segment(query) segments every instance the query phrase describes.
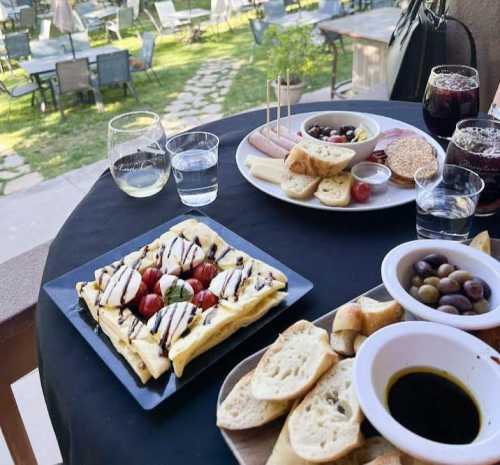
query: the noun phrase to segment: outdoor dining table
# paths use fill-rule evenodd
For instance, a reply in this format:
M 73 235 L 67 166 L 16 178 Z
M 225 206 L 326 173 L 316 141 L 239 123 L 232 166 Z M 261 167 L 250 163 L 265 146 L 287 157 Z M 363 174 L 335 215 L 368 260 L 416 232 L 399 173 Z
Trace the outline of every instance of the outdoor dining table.
M 36 315 L 40 377 L 48 409 L 65 464 L 105 465 L 142 464 L 167 464 L 211 465 L 236 463 L 216 426 L 216 399 L 223 380 L 238 362 L 272 342 L 288 325 L 300 319 L 312 320 L 381 283 L 380 266 L 385 253 L 400 243 L 415 239 L 415 207 L 413 203 L 383 211 L 343 213 L 309 209 L 282 202 L 257 190 L 242 177 L 236 166 L 235 151 L 241 140 L 254 128 L 265 122 L 265 110 L 260 110 L 238 115 L 202 126 L 198 129 L 215 133 L 220 139 L 218 174 L 219 192 L 217 200 L 202 210 L 208 215 L 270 254 L 314 283 L 314 289 L 305 297 L 154 410 L 144 411 L 75 329 L 44 291 L 40 292 Z M 189 210 L 181 204 L 172 178 L 162 192 L 151 198 L 135 199 L 127 196 L 116 187 L 110 172 L 105 171 L 68 219 L 51 245 L 43 277 L 44 283 Z M 425 130 L 421 105 L 413 103 L 370 101 L 331 101 L 294 106 L 294 113 L 324 110 L 347 110 L 369 112 L 399 119 Z M 492 236 L 500 237 L 500 223 L 497 217 L 474 219 L 473 233 L 488 228 Z
M 319 23 L 320 29 L 326 32 L 335 32 L 353 39 L 352 86 L 352 94 L 358 94 L 379 86 L 387 81 L 386 67 L 387 47 L 392 33 L 401 14 L 402 9 L 391 7 L 377 9 Z
M 64 61 L 71 60 L 73 57 L 72 53 L 64 53 L 66 54 L 55 55 L 34 59 L 19 62 L 19 66 L 31 77 L 38 83 L 42 97 L 43 102 L 46 107 L 47 101 L 45 94 L 45 91 L 42 85 L 42 76 L 49 74 L 54 73 L 56 69 L 56 63 Z M 75 58 L 88 58 L 90 64 L 95 64 L 98 55 L 115 52 L 121 49 L 108 45 L 106 46 L 90 48 L 83 50 L 79 50 L 75 52 Z M 54 102 L 54 96 L 52 96 L 53 100 Z
M 327 14 L 318 14 L 312 11 L 297 11 L 299 12 L 287 14 L 283 16 L 275 18 L 265 18 L 264 22 L 271 25 L 275 25 L 285 29 L 293 27 L 312 26 L 331 17 Z
M 103 19 L 114 16 L 116 15 L 119 9 L 119 7 L 115 6 L 108 6 L 106 7 L 94 10 L 83 15 L 87 18 L 98 19 Z

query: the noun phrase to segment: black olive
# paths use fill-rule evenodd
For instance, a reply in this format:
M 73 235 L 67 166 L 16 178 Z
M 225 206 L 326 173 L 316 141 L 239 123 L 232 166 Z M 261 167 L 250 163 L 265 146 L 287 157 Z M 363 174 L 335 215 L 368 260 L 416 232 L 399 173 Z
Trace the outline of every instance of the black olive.
M 353 140 L 355 136 L 355 132 L 351 130 L 350 130 L 346 132 L 345 135 L 347 137 L 348 141 L 352 141 L 352 138 Z
M 424 261 L 419 261 L 414 264 L 414 269 L 418 276 L 422 278 L 426 278 L 434 275 L 434 271 L 429 263 L 428 263 Z
M 438 268 L 443 264 L 448 262 L 448 261 L 447 257 L 441 254 L 433 253 L 422 258 L 422 260 L 428 263 L 434 268 Z

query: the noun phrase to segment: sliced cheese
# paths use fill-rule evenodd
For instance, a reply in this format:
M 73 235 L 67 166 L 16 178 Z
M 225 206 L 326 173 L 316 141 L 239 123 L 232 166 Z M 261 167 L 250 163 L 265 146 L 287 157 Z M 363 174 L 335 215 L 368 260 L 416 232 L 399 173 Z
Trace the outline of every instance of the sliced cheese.
M 264 162 L 258 161 L 253 162 L 250 169 L 250 173 L 254 176 L 260 179 L 276 184 L 281 184 L 286 172 L 284 165 L 281 159 L 281 165 L 275 164 L 269 164 Z

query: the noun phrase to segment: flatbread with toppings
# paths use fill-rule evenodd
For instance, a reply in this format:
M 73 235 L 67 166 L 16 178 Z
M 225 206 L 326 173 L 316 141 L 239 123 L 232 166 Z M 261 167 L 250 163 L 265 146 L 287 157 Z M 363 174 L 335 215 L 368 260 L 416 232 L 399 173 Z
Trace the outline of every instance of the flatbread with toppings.
M 94 281 L 77 283 L 76 290 L 100 329 L 106 334 L 115 348 L 126 360 L 142 382 L 146 383 L 151 377 L 158 378 L 172 366 L 176 375 L 180 377 L 191 360 L 223 341 L 241 328 L 254 322 L 280 303 L 286 296 L 287 278 L 281 271 L 229 245 L 214 231 L 203 223 L 190 219 L 176 225 L 149 244 L 113 263 L 95 271 Z

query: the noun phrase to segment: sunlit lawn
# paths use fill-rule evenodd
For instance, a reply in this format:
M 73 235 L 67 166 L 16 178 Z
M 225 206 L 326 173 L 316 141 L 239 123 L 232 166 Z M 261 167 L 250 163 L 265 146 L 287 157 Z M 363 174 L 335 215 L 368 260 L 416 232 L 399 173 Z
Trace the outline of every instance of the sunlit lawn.
M 29 96 L 12 102 L 10 122 L 7 122 L 8 99 L 4 95 L 0 95 L 0 144 L 14 148 L 37 170 L 48 178 L 90 163 L 106 156 L 107 123 L 114 115 L 131 110 L 148 109 L 162 114 L 165 107 L 183 88 L 185 83 L 203 63 L 215 58 L 230 57 L 241 61 L 242 65 L 223 104 L 224 113 L 228 115 L 260 105 L 265 101 L 265 80 L 266 50 L 262 47 L 255 47 L 254 58 L 251 62 L 253 40 L 245 17 L 232 20 L 233 32 L 210 33 L 205 35 L 202 43 L 188 44 L 180 42 L 178 36 L 159 37 L 155 52 L 154 67 L 160 77 L 161 85 L 150 81 L 142 74 L 134 74 L 134 82 L 140 102 L 136 103 L 131 96 L 124 98 L 121 88 L 105 89 L 103 93 L 105 108 L 103 113 L 97 112 L 94 104 L 78 103 L 69 95 L 65 100 L 66 121 L 62 122 L 57 111 L 50 107 L 48 112 L 42 113 L 31 106 Z M 330 64 L 322 64 L 308 84 L 308 91 L 329 85 L 331 74 Z M 123 48 L 128 48 L 131 54 L 137 54 L 140 44 L 135 31 L 131 31 L 122 41 L 113 41 L 113 45 Z M 352 54 L 349 52 L 341 56 L 338 68 L 339 80 L 350 78 Z M 9 87 L 25 80 L 22 70 L 16 69 L 12 76 L 7 72 L 0 77 Z M 103 36 L 92 37 L 92 46 L 102 45 L 106 43 Z M 195 6 L 207 7 L 205 0 Z M 178 9 L 183 8 L 179 1 Z

